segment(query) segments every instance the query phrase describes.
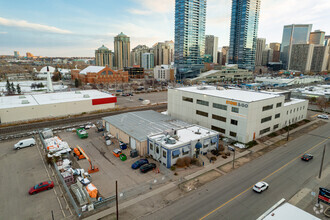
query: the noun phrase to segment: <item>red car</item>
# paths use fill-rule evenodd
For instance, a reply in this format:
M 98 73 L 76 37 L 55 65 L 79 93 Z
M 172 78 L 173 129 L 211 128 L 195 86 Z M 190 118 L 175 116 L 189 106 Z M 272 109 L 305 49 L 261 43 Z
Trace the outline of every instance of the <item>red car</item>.
M 30 188 L 29 193 L 29 194 L 33 195 L 31 194 L 35 194 L 39 192 L 51 189 L 54 187 L 54 182 L 52 181 L 46 181 L 41 183 L 40 183 L 36 185 L 35 186 Z

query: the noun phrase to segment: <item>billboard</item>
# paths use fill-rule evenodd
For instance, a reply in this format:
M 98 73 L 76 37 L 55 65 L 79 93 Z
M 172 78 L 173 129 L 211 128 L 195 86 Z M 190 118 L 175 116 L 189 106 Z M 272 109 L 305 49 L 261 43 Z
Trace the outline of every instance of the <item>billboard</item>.
M 318 200 L 319 202 L 321 201 L 329 205 L 330 205 L 330 190 L 329 190 L 325 188 L 320 187 L 319 190 Z

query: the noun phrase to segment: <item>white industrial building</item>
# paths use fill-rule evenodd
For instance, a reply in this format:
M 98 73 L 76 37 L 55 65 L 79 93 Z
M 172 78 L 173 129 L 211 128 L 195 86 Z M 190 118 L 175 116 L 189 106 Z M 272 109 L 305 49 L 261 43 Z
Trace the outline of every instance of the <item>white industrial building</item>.
M 219 133 L 196 125 L 192 125 L 184 128 L 173 130 L 169 132 L 162 132 L 158 134 L 148 136 L 148 154 L 153 158 L 158 161 L 166 167 L 169 168 L 176 163 L 179 158 L 188 157 L 198 157 L 199 154 L 204 154 L 214 149 L 218 149 L 219 141 Z
M 106 93 L 95 90 L 85 90 L 83 91 L 62 92 L 52 93 L 48 93 L 29 95 L 10 96 L 4 97 L 0 97 L 0 123 L 9 123 L 42 119 L 73 115 L 114 108 L 117 101 L 116 97 Z
M 255 80 L 256 83 L 262 83 L 265 85 L 282 86 L 295 85 L 302 84 L 306 84 L 318 82 L 323 82 L 325 81 L 324 77 L 320 76 L 304 76 L 302 77 L 285 78 L 281 77 L 256 77 Z
M 244 90 L 219 88 L 212 86 L 195 86 L 191 87 L 185 87 L 168 90 L 168 115 L 174 118 L 182 120 L 186 122 L 203 126 L 219 132 L 225 136 L 243 143 L 246 143 L 280 129 L 288 125 L 305 119 L 307 114 L 308 101 L 300 99 L 290 99 L 290 93 L 260 92 Z

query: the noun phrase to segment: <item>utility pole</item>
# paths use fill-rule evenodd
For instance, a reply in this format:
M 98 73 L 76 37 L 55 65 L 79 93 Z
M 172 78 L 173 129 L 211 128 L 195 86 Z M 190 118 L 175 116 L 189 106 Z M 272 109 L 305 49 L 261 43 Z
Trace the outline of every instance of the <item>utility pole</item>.
M 118 191 L 117 180 L 116 183 L 116 219 L 118 220 L 119 219 L 118 204 Z
M 236 150 L 234 148 L 234 152 L 233 150 L 234 153 L 233 158 L 233 170 L 234 168 L 235 155 Z
M 322 157 L 320 169 L 319 174 L 319 180 L 321 177 L 322 171 L 324 159 L 325 154 L 326 144 L 324 146 Z
M 289 129 L 290 123 L 290 121 L 287 128 L 287 142 L 289 139 L 289 133 L 290 127 Z

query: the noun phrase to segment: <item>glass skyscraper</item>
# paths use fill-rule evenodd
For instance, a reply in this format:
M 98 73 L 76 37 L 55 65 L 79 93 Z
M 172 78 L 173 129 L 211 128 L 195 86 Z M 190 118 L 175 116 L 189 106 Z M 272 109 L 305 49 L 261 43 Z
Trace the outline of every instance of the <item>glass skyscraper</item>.
M 205 50 L 205 28 L 206 6 L 206 0 L 175 0 L 175 36 L 174 59 L 175 66 L 177 69 L 176 76 L 178 81 L 185 78 L 191 78 L 196 76 L 200 74 L 200 69 L 204 67 L 203 64 L 203 57 Z
M 238 64 L 238 68 L 253 70 L 255 65 L 255 61 L 256 45 L 258 28 L 259 18 L 260 4 L 260 0 L 232 0 L 232 10 L 231 21 L 230 36 L 229 57 L 228 62 L 231 64 Z
M 310 34 L 312 28 L 312 24 L 293 24 L 291 25 L 285 25 L 283 31 L 282 39 L 280 60 L 282 61 L 283 67 L 285 69 L 290 69 L 290 64 L 292 45 L 295 44 L 307 44 L 309 40 Z

